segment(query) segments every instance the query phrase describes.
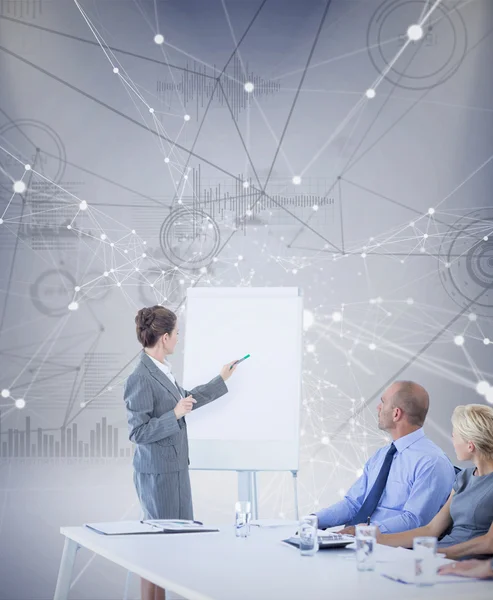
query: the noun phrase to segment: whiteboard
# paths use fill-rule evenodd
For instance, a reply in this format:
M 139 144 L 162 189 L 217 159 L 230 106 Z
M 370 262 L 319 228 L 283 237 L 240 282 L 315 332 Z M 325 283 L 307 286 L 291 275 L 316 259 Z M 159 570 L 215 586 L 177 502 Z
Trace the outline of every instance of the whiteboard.
M 187 420 L 190 449 L 190 469 L 242 470 L 299 470 L 299 438 L 302 372 L 303 303 L 298 288 L 266 288 L 190 288 L 187 292 L 185 334 L 184 385 L 188 390 L 213 378 L 225 364 L 251 353 L 250 358 L 241 363 L 227 383 L 228 394 L 188 415 Z

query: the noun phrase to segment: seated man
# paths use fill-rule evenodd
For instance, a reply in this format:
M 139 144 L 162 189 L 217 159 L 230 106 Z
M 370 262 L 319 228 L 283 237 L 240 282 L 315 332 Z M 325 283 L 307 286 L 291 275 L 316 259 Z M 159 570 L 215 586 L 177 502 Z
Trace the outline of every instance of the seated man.
M 422 428 L 429 406 L 429 395 L 423 387 L 413 382 L 401 381 L 393 384 L 385 391 L 378 407 L 378 427 L 392 435 L 393 443 L 379 450 L 367 462 L 362 475 L 349 490 L 343 500 L 317 513 L 320 529 L 343 525 L 347 527 L 340 532 L 354 534 L 354 526 L 371 518 L 372 524 L 378 525 L 382 533 L 395 533 L 419 527 L 429 522 L 437 513 L 447 500 L 455 479 L 454 467 L 440 448 L 426 438 Z

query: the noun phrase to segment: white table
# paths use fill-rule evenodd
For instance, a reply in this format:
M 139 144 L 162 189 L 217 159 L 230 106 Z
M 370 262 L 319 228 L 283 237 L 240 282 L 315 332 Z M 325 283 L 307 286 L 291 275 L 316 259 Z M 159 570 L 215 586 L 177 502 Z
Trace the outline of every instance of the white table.
M 66 538 L 54 600 L 67 600 L 77 548 L 83 547 L 164 588 L 177 593 L 190 600 L 326 600 L 332 598 L 336 600 L 409 600 L 414 599 L 485 600 L 493 598 L 493 581 L 476 582 L 461 580 L 455 584 L 442 583 L 429 588 L 421 588 L 392 581 L 382 576 L 378 572 L 384 565 L 378 563 L 376 572 L 357 573 L 354 552 L 348 549 L 319 551 L 314 557 L 302 557 L 297 549 L 279 541 L 293 534 L 292 527 L 270 529 L 254 527 L 248 539 L 235 538 L 233 525 L 222 527 L 220 533 L 134 535 L 130 536 L 103 536 L 83 527 L 61 527 L 61 532 Z

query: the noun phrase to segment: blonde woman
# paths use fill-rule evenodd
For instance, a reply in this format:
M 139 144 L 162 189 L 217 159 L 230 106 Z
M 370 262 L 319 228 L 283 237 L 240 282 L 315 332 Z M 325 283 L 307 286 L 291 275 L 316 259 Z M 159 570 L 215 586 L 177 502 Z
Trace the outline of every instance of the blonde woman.
M 485 405 L 472 404 L 465 406 L 458 406 L 454 411 L 452 418 L 453 431 L 452 438 L 457 458 L 462 461 L 470 460 L 475 466 L 463 470 L 458 474 L 449 498 L 438 514 L 426 526 L 395 534 L 378 534 L 377 539 L 378 543 L 396 547 L 412 548 L 414 537 L 425 536 L 433 536 L 438 538 L 439 552 L 445 554 L 447 558 L 456 559 L 468 556 L 493 555 L 493 408 Z

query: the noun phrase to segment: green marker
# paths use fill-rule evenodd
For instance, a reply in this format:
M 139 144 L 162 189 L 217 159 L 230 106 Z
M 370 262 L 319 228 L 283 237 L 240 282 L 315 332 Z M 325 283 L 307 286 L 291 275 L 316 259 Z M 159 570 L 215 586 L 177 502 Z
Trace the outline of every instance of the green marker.
M 242 358 L 236 361 L 235 362 L 232 366 L 231 364 L 230 370 L 235 366 L 242 362 L 251 356 L 250 355 L 249 353 Z

